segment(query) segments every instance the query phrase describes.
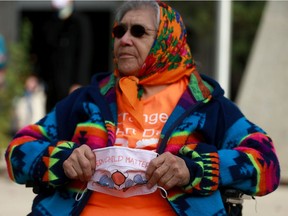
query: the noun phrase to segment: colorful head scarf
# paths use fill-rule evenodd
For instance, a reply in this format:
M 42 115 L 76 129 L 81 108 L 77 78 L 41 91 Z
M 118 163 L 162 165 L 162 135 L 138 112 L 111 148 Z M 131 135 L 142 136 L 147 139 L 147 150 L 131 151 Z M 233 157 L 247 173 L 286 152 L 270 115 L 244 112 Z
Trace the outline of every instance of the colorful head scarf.
M 126 104 L 130 105 L 130 113 L 137 119 L 142 119 L 141 109 L 142 111 L 142 103 L 138 100 L 142 97 L 143 90 L 142 86 L 154 85 L 164 85 L 176 82 L 186 77 L 188 78 L 192 73 L 199 83 L 204 86 L 198 73 L 188 45 L 186 40 L 187 36 L 186 29 L 182 19 L 179 13 L 163 2 L 157 1 L 160 9 L 160 21 L 157 36 L 145 61 L 138 73 L 137 77 L 134 76 L 120 77 L 116 64 L 115 68 L 114 75 L 120 78 L 119 85 L 122 92 L 121 98 Z M 115 58 L 114 61 L 116 63 Z
M 166 4 L 159 1 L 158 3 L 160 7 L 160 22 L 158 30 L 157 36 L 149 53 L 143 65 L 138 74 L 138 85 L 158 85 L 169 84 L 177 81 L 181 79 L 185 76 L 189 76 L 193 71 L 195 69 L 195 65 L 191 54 L 190 49 L 186 41 L 187 35 L 185 26 L 179 13 Z M 119 72 L 116 65 L 114 74 L 119 78 Z

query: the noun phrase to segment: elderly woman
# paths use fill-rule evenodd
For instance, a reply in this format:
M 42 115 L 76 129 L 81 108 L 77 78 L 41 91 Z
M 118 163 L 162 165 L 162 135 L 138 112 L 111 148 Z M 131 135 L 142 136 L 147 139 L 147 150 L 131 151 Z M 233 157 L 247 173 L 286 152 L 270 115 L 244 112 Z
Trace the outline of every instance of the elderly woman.
M 32 184 L 37 193 L 32 209 L 32 215 L 169 215 L 226 215 L 220 192 L 221 188 L 234 188 L 250 195 L 265 195 L 275 190 L 279 183 L 280 169 L 273 143 L 263 130 L 247 120 L 235 105 L 223 96 L 223 90 L 215 81 L 198 73 L 186 41 L 186 30 L 180 15 L 165 3 L 152 1 L 128 1 L 118 11 L 113 29 L 115 72 L 96 75 L 91 85 L 79 89 L 57 104 L 54 110 L 34 125 L 27 126 L 18 132 L 7 149 L 6 156 L 10 178 L 20 184 Z

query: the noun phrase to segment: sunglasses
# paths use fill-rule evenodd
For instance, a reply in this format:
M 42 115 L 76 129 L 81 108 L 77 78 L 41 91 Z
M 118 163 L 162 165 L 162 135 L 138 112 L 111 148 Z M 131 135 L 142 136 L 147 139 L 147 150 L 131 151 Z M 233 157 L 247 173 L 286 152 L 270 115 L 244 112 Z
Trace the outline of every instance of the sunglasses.
M 130 33 L 133 37 L 137 38 L 141 38 L 144 34 L 147 34 L 147 31 L 157 31 L 152 29 L 146 29 L 144 26 L 137 24 L 133 25 L 132 25 L 130 29 Z M 119 39 L 123 37 L 127 31 L 128 29 L 128 27 L 126 25 L 122 24 L 115 26 L 112 31 L 114 35 L 114 37 Z

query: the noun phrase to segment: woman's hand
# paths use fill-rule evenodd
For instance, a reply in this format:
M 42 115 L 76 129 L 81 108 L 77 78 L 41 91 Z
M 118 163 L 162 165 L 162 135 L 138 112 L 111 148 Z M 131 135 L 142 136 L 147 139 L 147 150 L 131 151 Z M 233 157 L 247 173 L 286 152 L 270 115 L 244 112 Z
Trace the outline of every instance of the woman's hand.
M 89 181 L 91 178 L 95 170 L 96 166 L 96 159 L 95 155 L 88 145 L 83 144 L 78 148 L 76 148 L 68 158 L 68 159 L 64 161 L 63 166 L 64 171 L 67 177 L 71 179 L 75 179 L 83 181 Z
M 168 190 L 176 186 L 183 186 L 189 183 L 190 178 L 190 174 L 188 169 L 184 160 L 179 157 L 174 155 L 169 152 L 166 152 L 151 161 L 148 166 L 146 173 L 146 176 L 148 180 L 147 186 L 150 188 L 152 187 L 156 184 Z

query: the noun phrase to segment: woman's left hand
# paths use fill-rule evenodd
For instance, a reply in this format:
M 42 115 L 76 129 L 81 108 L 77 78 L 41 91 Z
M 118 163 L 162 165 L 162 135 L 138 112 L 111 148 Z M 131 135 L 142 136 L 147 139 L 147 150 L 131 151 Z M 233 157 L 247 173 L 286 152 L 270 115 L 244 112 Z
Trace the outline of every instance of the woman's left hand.
M 148 181 L 147 185 L 149 189 L 150 188 L 152 187 L 156 184 L 168 190 L 176 186 L 183 186 L 188 184 L 190 179 L 190 174 L 188 169 L 184 160 L 179 157 L 174 155 L 169 152 L 166 152 L 151 161 L 148 166 L 146 173 L 146 176 Z

